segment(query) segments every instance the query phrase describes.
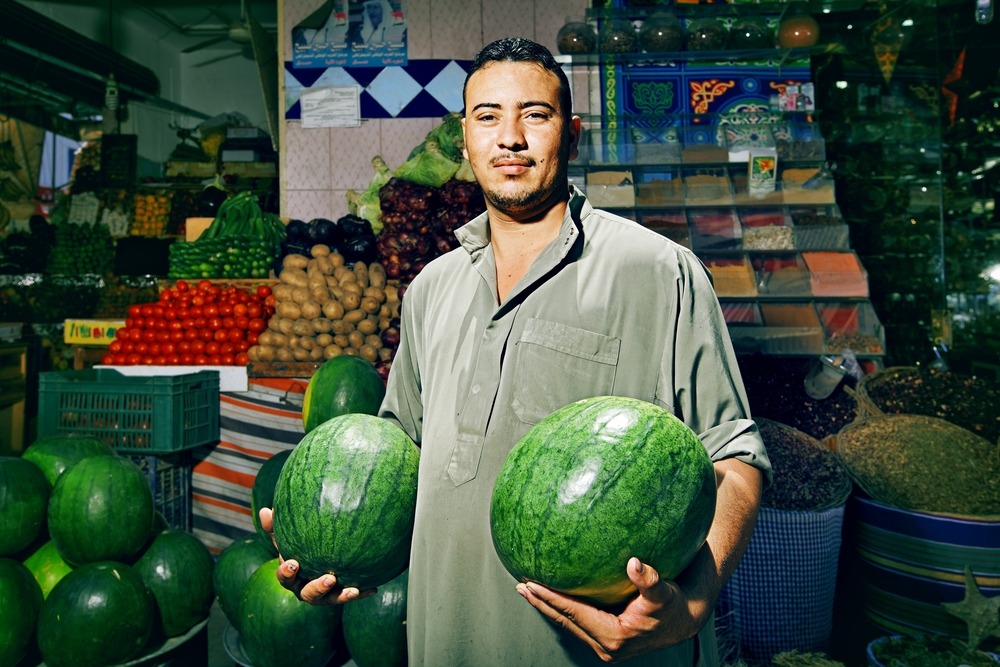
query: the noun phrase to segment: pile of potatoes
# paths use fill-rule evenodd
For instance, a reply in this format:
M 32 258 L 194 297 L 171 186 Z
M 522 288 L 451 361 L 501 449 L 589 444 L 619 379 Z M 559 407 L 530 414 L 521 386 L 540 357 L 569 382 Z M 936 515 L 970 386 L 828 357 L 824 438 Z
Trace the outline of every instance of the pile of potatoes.
M 388 280 L 383 266 L 376 262 L 368 264 L 359 261 L 347 266 L 342 255 L 322 243 L 310 248 L 311 257 L 301 254 L 289 254 L 284 257 L 277 284 L 271 289 L 275 299 L 275 312 L 257 341 L 248 351 L 250 361 L 269 362 L 320 362 L 343 354 L 359 356 L 375 364 L 389 362 L 395 350 L 383 344 L 382 332 L 391 328 L 398 321 L 400 306 L 399 286 Z

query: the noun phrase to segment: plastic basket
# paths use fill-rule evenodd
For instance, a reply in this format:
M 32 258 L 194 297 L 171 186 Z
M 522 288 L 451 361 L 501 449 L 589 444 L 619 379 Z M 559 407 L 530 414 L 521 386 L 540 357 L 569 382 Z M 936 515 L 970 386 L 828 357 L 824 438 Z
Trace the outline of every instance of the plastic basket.
M 155 509 L 162 513 L 170 529 L 186 531 L 190 532 L 192 527 L 192 495 L 191 491 L 193 462 L 185 454 L 168 459 L 156 456 L 126 455 L 129 459 L 139 467 L 145 475 L 152 491 Z
M 112 368 L 39 373 L 38 437 L 59 434 L 81 434 L 96 437 L 121 452 L 150 454 L 176 452 L 215 442 L 219 440 L 219 376 L 217 372 L 207 371 L 168 376 L 126 376 Z

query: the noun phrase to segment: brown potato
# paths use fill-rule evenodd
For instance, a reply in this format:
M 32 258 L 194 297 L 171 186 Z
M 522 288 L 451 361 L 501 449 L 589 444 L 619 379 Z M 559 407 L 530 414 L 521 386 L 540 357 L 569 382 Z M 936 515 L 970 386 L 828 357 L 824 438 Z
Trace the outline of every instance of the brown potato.
M 278 316 L 276 312 L 273 316 L 268 319 L 267 325 L 267 329 L 274 331 L 281 331 L 281 323 L 284 318 Z
M 312 337 L 303 335 L 298 338 L 298 347 L 307 350 L 313 350 L 316 346 L 316 340 Z
M 300 308 L 301 310 L 301 317 L 307 320 L 315 319 L 320 317 L 322 313 L 322 309 L 319 303 L 311 300 L 301 304 Z
M 284 283 L 278 283 L 272 288 L 272 292 L 277 302 L 291 300 L 292 286 Z
M 301 336 L 312 335 L 313 332 L 311 320 L 301 318 L 293 321 L 292 333 L 297 336 Z
M 280 282 L 291 285 L 294 287 L 308 287 L 308 277 L 305 271 L 301 268 L 283 268 L 279 275 Z
M 369 272 L 367 264 L 362 261 L 356 261 L 353 268 L 356 278 L 357 284 L 364 288 L 369 286 Z
M 292 330 L 295 320 L 287 318 L 281 318 L 279 322 L 280 332 L 286 335 L 292 335 Z
M 333 336 L 333 344 L 343 348 L 349 347 L 350 343 L 347 335 L 338 334 Z
M 315 338 L 317 346 L 325 348 L 333 343 L 333 336 L 329 333 L 320 333 Z
M 333 275 L 341 285 L 345 284 L 347 282 L 357 282 L 357 277 L 351 268 L 344 266 L 340 266 L 335 268 Z
M 370 345 L 376 348 L 382 348 L 382 340 L 380 336 L 376 334 L 369 334 L 365 336 L 365 344 Z
M 309 350 L 300 347 L 292 350 L 292 355 L 295 361 L 303 362 L 309 360 L 310 354 Z
M 309 350 L 309 361 L 322 361 L 324 358 L 324 348 L 317 346 Z
M 330 299 L 330 293 L 324 282 L 322 285 L 316 285 L 310 288 L 310 294 L 311 300 L 321 304 Z
M 344 266 L 345 262 L 344 257 L 338 251 L 334 251 L 329 254 L 329 259 L 334 268 Z
M 278 317 L 295 320 L 301 317 L 301 309 L 299 305 L 292 301 L 283 301 L 277 303 L 275 312 Z
M 301 254 L 293 253 L 285 256 L 282 260 L 282 269 L 304 269 L 308 266 L 309 258 Z
M 331 320 L 331 332 L 336 335 L 345 335 L 356 329 L 355 324 L 342 319 L 335 320 Z
M 394 354 L 394 350 L 389 348 L 383 347 L 379 349 L 379 359 L 383 361 L 392 361 Z
M 292 294 L 293 301 L 298 304 L 301 304 L 312 299 L 312 295 L 308 287 L 308 286 L 293 287 Z
M 343 348 L 335 344 L 329 344 L 323 351 L 325 359 L 329 359 L 343 354 Z
M 352 324 L 355 325 L 364 319 L 368 315 L 364 311 L 359 308 L 354 310 L 350 310 L 344 314 L 343 320 Z
M 275 360 L 277 356 L 276 352 L 276 348 L 264 345 L 257 345 L 257 356 L 260 361 L 267 362 L 271 362 Z
M 316 244 L 310 248 L 310 253 L 314 259 L 316 258 L 329 256 L 331 253 L 331 249 L 325 244 Z
M 344 305 L 339 301 L 335 300 L 331 300 L 323 303 L 321 307 L 323 315 L 330 320 L 337 320 L 341 319 L 346 311 Z
M 290 362 L 294 361 L 293 349 L 285 347 L 287 348 L 277 348 L 276 353 L 277 360 L 283 362 Z
M 369 286 L 380 288 L 385 288 L 387 279 L 387 276 L 384 268 L 379 262 L 374 262 L 368 267 L 369 279 Z
M 378 348 L 374 346 L 366 344 L 363 344 L 359 349 L 359 355 L 363 358 L 371 362 L 375 362 L 378 358 Z
M 312 320 L 312 327 L 314 332 L 318 334 L 326 333 L 330 332 L 332 328 L 332 324 L 330 320 L 324 317 L 318 317 Z
M 284 333 L 279 332 L 275 332 L 271 339 L 272 341 L 270 344 L 276 348 L 280 348 L 289 346 L 290 340 L 288 336 Z
M 250 347 L 247 351 L 247 356 L 249 361 L 260 361 L 258 354 L 259 352 L 259 346 L 255 345 Z
M 377 300 L 380 305 L 386 302 L 386 294 L 382 288 L 373 286 L 370 286 L 364 289 L 363 296 L 373 298 Z
M 354 356 L 359 356 L 359 352 L 357 349 L 350 347 L 346 347 L 343 351 L 343 355 Z
M 365 336 L 360 331 L 356 330 L 348 334 L 348 339 L 350 346 L 359 349 L 365 342 Z
M 360 308 L 361 300 L 360 295 L 355 293 L 352 291 L 345 291 L 340 300 L 345 310 L 350 311 Z
M 373 297 L 366 296 L 361 298 L 360 304 L 360 308 L 367 313 L 372 314 L 377 313 L 381 307 L 381 303 Z

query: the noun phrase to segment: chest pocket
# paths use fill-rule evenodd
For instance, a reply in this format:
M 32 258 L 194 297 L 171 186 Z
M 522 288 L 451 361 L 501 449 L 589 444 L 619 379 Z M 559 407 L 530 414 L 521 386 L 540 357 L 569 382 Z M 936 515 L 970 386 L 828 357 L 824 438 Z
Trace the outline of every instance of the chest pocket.
M 516 345 L 516 362 L 513 395 L 513 410 L 524 423 L 534 424 L 558 408 L 580 399 L 610 394 L 613 390 L 621 339 L 557 323 L 531 318 Z

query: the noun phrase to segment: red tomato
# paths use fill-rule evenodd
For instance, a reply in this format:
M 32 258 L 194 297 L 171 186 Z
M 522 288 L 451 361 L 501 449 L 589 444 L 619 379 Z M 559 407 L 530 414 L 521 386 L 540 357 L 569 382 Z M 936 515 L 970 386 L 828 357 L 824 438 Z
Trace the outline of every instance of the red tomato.
M 199 339 L 199 330 L 193 327 L 184 330 L 184 336 L 185 340 L 192 341 Z
M 272 293 L 266 296 L 264 301 L 264 305 L 269 308 L 274 308 L 276 305 L 276 298 Z
M 116 330 L 115 335 L 116 339 L 121 340 L 128 340 L 130 336 L 130 332 L 127 326 Z
M 242 303 L 238 303 L 233 306 L 232 311 L 233 316 L 237 318 L 247 316 L 248 309 L 247 305 Z
M 242 340 L 235 343 L 234 348 L 236 352 L 246 352 L 252 344 L 247 340 Z
M 142 317 L 149 317 L 153 315 L 153 306 L 150 304 L 142 304 L 141 309 L 141 313 Z
M 204 305 L 206 302 L 205 296 L 199 293 L 196 293 L 192 298 L 191 302 L 193 306 L 199 307 Z
M 222 342 L 228 339 L 228 329 L 218 328 L 213 331 L 212 333 L 215 341 Z
M 266 328 L 266 324 L 264 320 L 260 318 L 254 318 L 249 321 L 248 326 L 249 331 L 256 333 L 260 333 L 262 331 Z
M 102 360 L 101 363 L 105 365 L 115 365 L 116 355 L 110 353 L 110 352 L 102 356 Z
M 233 314 L 233 304 L 228 302 L 224 302 L 219 304 L 218 309 L 218 314 L 222 317 L 227 317 Z
M 180 279 L 175 284 L 175 288 L 180 292 L 185 292 L 189 291 L 190 287 L 186 280 Z
M 249 346 L 257 345 L 259 340 L 259 334 L 256 332 L 251 331 L 251 332 L 247 334 L 247 342 Z
M 236 326 L 235 319 L 231 316 L 221 317 L 221 328 L 230 329 Z
M 199 339 L 197 339 L 190 342 L 190 352 L 196 356 L 203 354 L 205 349 L 205 342 Z
M 166 363 L 169 365 L 181 365 L 181 359 L 180 355 L 176 354 L 166 355 Z
M 129 317 L 133 318 L 141 316 L 141 311 L 142 307 L 138 304 L 133 304 L 128 307 L 127 313 Z
M 235 365 L 244 366 L 249 365 L 249 358 L 247 354 L 242 352 L 238 354 L 234 358 Z
M 185 340 L 186 341 L 181 341 L 177 343 L 176 348 L 179 354 L 188 354 L 191 350 L 191 343 Z
M 108 348 L 108 352 L 112 354 L 116 354 L 122 351 L 123 343 L 121 339 L 117 337 L 109 343 Z
M 267 285 L 259 285 L 256 289 L 256 294 L 261 297 L 265 298 L 271 295 L 272 293 L 271 287 Z
M 144 331 L 140 329 L 134 329 L 130 331 L 129 339 L 135 342 L 142 341 L 143 337 Z
M 207 328 L 213 331 L 223 328 L 222 319 L 218 317 L 207 318 Z
M 205 354 L 210 356 L 214 355 L 218 355 L 220 351 L 220 344 L 214 340 L 209 342 L 205 343 L 204 350 Z
M 207 280 L 199 280 L 197 283 L 197 289 L 201 291 L 206 291 L 212 287 L 212 283 Z
M 141 362 L 142 358 L 140 354 L 135 352 L 128 354 L 124 365 L 137 365 Z
M 235 364 L 235 356 L 232 354 L 223 354 L 219 356 L 219 361 L 221 365 L 231 366 Z
M 201 340 L 206 342 L 214 339 L 215 331 L 211 329 L 203 329 L 199 331 L 199 337 Z
M 247 310 L 246 315 L 251 319 L 260 317 L 263 311 L 261 305 L 256 303 L 252 303 L 247 306 Z
M 146 329 L 141 332 L 142 335 L 141 338 L 144 342 L 154 342 L 156 339 L 156 331 L 150 329 Z
M 160 346 L 161 352 L 165 355 L 172 355 L 176 353 L 176 345 L 172 342 L 163 342 Z
M 203 313 L 206 318 L 211 318 L 219 316 L 219 307 L 213 303 L 206 305 L 203 309 Z
M 240 329 L 244 331 L 249 330 L 249 319 L 245 316 L 237 316 L 233 318 L 233 327 Z
M 180 354 L 180 365 L 193 365 L 194 361 L 194 355 L 190 353 Z
M 228 331 L 228 340 L 234 343 L 241 341 L 245 339 L 245 335 L 244 330 L 237 328 L 230 328 Z

